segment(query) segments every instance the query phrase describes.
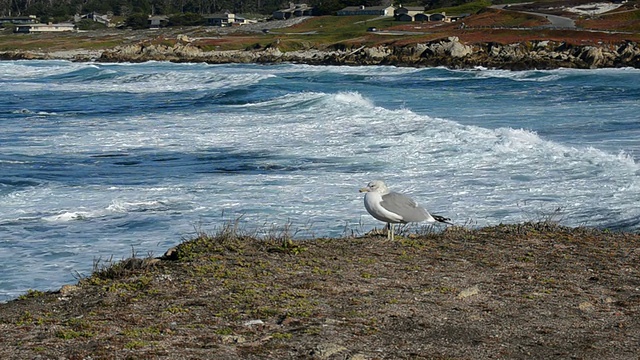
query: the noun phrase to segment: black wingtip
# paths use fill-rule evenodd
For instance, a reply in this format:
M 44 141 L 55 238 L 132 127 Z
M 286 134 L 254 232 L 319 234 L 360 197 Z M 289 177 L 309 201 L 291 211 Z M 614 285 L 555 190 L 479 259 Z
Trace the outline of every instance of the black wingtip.
M 439 222 L 445 223 L 451 225 L 453 225 L 450 218 L 446 218 L 442 216 L 431 214 L 434 219 Z

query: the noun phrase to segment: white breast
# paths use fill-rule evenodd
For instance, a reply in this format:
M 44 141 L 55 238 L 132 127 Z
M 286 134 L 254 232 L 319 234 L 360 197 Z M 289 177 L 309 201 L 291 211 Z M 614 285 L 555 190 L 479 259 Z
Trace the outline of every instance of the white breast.
M 384 222 L 397 223 L 403 222 L 402 217 L 383 208 L 380 204 L 382 201 L 382 196 L 377 192 L 367 192 L 364 197 L 364 204 L 367 211 L 376 219 Z

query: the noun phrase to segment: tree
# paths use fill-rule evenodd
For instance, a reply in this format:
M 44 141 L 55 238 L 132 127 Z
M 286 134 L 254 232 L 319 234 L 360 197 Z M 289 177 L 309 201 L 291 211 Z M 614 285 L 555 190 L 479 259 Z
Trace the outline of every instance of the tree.
M 141 13 L 148 15 L 165 15 L 193 13 L 200 15 L 220 12 L 224 10 L 232 11 L 240 14 L 253 13 L 270 14 L 275 10 L 287 7 L 289 0 L 0 0 L 0 14 L 7 16 L 38 15 L 59 18 L 71 18 L 75 13 L 82 14 L 93 12 L 101 14 L 111 13 L 128 18 L 134 14 Z M 302 2 L 307 1 L 309 5 L 319 8 L 323 14 L 331 14 L 345 6 L 364 5 L 369 6 L 378 5 L 384 0 L 290 0 L 294 2 Z M 457 1 L 455 0 L 433 0 L 437 1 Z
M 137 13 L 130 15 L 125 21 L 125 26 L 134 29 L 145 29 L 149 27 L 148 22 L 148 15 L 143 13 Z
M 105 25 L 95 21 L 88 19 L 84 19 L 76 23 L 77 28 L 81 30 L 92 30 L 103 29 L 107 27 Z
M 114 11 L 114 14 L 119 15 L 124 17 L 128 17 L 131 16 L 132 12 L 131 8 L 127 5 L 122 5 L 118 7 L 116 11 Z
M 151 15 L 151 5 L 149 1 L 147 0 L 140 0 L 131 2 L 132 4 L 132 9 L 133 13 L 144 13 L 150 15 Z
M 313 4 L 316 9 L 316 13 L 319 15 L 334 15 L 338 10 L 342 9 L 347 6 L 343 1 L 337 0 L 324 0 L 316 2 L 318 3 Z
M 187 13 L 183 14 L 177 14 L 173 16 L 169 17 L 169 26 L 195 26 L 204 25 L 205 21 L 202 15 L 194 13 Z

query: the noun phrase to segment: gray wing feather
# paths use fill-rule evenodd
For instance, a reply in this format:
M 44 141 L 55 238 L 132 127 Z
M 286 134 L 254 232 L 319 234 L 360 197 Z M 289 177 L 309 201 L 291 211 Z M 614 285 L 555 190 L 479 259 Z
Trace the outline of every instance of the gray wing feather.
M 429 218 L 428 212 L 423 208 L 418 205 L 416 201 L 402 194 L 394 192 L 391 192 L 382 196 L 383 201 L 379 204 L 389 211 L 399 215 L 402 217 L 404 222 L 418 222 L 423 221 Z

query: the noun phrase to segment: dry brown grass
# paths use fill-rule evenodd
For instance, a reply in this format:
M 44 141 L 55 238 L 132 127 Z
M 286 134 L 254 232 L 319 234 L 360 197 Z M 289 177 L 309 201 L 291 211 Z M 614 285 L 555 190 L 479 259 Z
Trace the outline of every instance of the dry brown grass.
M 640 10 L 603 18 L 609 21 L 602 20 L 578 21 L 579 26 L 609 31 L 560 30 L 539 28 L 535 28 L 547 24 L 547 20 L 541 17 L 509 11 L 487 9 L 464 19 L 465 26 L 463 30 L 459 23 L 413 23 L 397 25 L 385 30 L 412 32 L 414 36 L 408 34 L 390 39 L 380 39 L 381 43 L 400 45 L 408 45 L 418 42 L 426 42 L 456 36 L 464 43 L 477 44 L 491 42 L 503 44 L 547 40 L 577 45 L 604 44 L 617 44 L 629 41 L 640 42 L 640 21 L 634 19 L 640 14 Z
M 591 29 L 609 30 L 614 29 L 617 31 L 623 31 L 627 32 L 640 33 L 640 9 L 634 9 L 630 10 L 621 10 L 615 11 L 609 14 L 604 14 L 591 18 L 585 18 L 577 21 L 577 25 L 584 28 Z

